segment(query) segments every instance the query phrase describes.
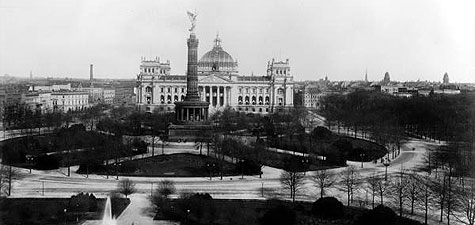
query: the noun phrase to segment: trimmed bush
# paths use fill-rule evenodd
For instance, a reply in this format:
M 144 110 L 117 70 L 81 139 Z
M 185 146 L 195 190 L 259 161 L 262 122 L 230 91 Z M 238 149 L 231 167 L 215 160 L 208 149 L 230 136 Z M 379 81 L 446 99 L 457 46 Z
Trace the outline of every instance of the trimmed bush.
M 323 197 L 314 202 L 312 206 L 312 214 L 317 217 L 325 219 L 338 219 L 343 217 L 344 215 L 344 207 L 342 203 L 335 198 L 333 197 Z
M 58 169 L 59 167 L 59 161 L 56 156 L 52 155 L 43 155 L 38 157 L 37 156 L 35 168 L 41 170 L 47 170 Z
M 359 218 L 357 219 L 356 224 L 359 225 L 382 225 L 380 224 L 388 225 L 392 225 L 396 224 L 396 221 L 397 217 L 394 211 L 388 207 L 381 205 L 380 205 L 375 208 L 365 213 Z
M 294 211 L 288 207 L 283 205 L 280 205 L 267 211 L 264 215 L 260 220 L 260 224 L 263 225 L 292 225 L 296 224 L 296 215 Z

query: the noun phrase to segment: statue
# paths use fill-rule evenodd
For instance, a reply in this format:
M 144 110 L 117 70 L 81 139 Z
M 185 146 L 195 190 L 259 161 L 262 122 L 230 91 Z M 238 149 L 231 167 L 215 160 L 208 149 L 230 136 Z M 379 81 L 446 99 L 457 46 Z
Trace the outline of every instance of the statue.
M 191 23 L 191 28 L 188 30 L 191 32 L 193 32 L 196 26 L 196 19 L 197 15 L 198 14 L 187 11 L 187 14 Z

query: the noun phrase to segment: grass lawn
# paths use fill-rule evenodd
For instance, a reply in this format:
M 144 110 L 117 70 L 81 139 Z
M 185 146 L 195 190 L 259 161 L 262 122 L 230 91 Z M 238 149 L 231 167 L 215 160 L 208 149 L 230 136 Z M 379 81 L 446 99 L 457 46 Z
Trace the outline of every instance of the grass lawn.
M 342 218 L 336 219 L 323 219 L 313 216 L 311 212 L 312 202 L 295 202 L 295 203 L 273 199 L 269 200 L 250 200 L 228 199 L 215 199 L 204 201 L 177 199 L 171 201 L 170 205 L 160 211 L 156 214 L 155 219 L 160 220 L 176 220 L 191 224 L 205 224 L 228 225 L 240 224 L 255 225 L 260 224 L 260 220 L 269 210 L 279 206 L 284 206 L 294 212 L 296 217 L 295 224 L 310 224 L 333 225 L 353 225 L 356 219 L 370 210 L 364 208 L 350 207 L 344 206 L 344 214 Z M 422 225 L 419 222 L 405 218 L 397 218 L 394 225 Z M 190 212 L 186 212 L 188 208 Z
M 240 171 L 235 164 L 218 160 L 214 158 L 203 155 L 197 155 L 185 153 L 179 153 L 181 154 L 160 155 L 143 159 L 133 160 L 121 163 L 118 169 L 119 175 L 136 176 L 150 176 L 173 177 L 205 177 L 210 175 L 210 170 L 214 176 L 218 176 L 222 170 L 224 176 L 240 175 Z M 108 168 L 112 175 L 115 173 L 115 165 L 109 165 Z M 104 171 L 95 171 L 103 175 Z M 210 167 L 207 166 L 209 163 Z
M 337 141 L 347 141 L 351 143 L 352 149 L 348 153 L 347 160 L 356 161 L 361 161 L 360 153 L 366 154 L 362 161 L 368 162 L 383 157 L 387 152 L 386 148 L 374 142 L 369 141 L 346 136 L 342 135 L 333 134 L 326 139 L 318 139 L 312 138 L 311 140 L 308 134 L 303 138 L 299 139 L 297 136 L 289 137 L 285 137 L 277 139 L 277 143 L 274 143 L 270 146 L 274 147 L 279 148 L 286 150 L 306 153 L 315 154 L 319 155 L 324 154 L 324 151 L 331 151 L 333 142 L 334 143 Z

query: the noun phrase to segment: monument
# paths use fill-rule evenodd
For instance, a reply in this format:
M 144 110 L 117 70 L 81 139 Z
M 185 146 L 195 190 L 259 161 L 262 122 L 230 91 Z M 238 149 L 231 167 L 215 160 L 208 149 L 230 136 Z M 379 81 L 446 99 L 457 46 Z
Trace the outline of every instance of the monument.
M 189 18 L 191 22 L 190 35 L 187 41 L 188 49 L 188 60 L 186 77 L 187 81 L 187 89 L 184 101 L 176 102 L 175 103 L 176 124 L 169 125 L 169 141 L 176 141 L 183 140 L 188 141 L 194 141 L 198 139 L 206 138 L 209 134 L 211 127 L 208 121 L 208 113 L 209 103 L 207 102 L 201 101 L 198 91 L 198 40 L 194 31 L 196 26 L 196 19 L 197 15 L 195 13 L 187 12 Z

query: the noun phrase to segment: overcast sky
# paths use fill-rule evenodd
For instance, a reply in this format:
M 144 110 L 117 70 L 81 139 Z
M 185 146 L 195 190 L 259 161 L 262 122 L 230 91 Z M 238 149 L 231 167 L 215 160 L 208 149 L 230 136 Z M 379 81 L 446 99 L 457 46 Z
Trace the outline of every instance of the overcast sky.
M 186 14 L 187 10 L 195 10 L 199 13 L 196 33 L 199 40 L 199 57 L 212 48 L 217 31 L 222 39 L 222 45 L 239 63 L 240 74 L 264 75 L 267 61 L 273 58 L 280 60 L 290 59 L 291 69 L 296 80 L 317 80 L 327 75 L 330 80 L 363 80 L 366 68 L 369 80 L 381 80 L 385 71 L 390 73 L 392 80 L 442 80 L 443 74 L 447 71 L 452 82 L 475 82 L 475 3 L 471 0 L 344 0 L 258 0 L 241 0 L 237 1 L 209 0 L 192 1 L 132 0 L 0 0 L 0 75 L 28 76 L 31 69 L 34 76 L 76 77 L 88 78 L 89 64 L 94 64 L 96 78 L 135 78 L 138 72 L 141 56 L 171 60 L 172 74 L 184 74 L 186 69 L 186 41 L 190 25 Z

